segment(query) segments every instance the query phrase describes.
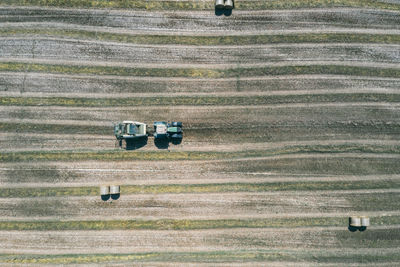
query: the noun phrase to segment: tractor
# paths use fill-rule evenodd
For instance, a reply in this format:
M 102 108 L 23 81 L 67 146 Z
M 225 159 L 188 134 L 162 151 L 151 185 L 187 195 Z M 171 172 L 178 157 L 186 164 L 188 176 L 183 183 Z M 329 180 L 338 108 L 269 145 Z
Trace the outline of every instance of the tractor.
M 168 123 L 163 121 L 157 121 L 159 122 L 154 122 L 154 133 L 153 135 L 155 139 L 161 139 L 176 140 L 180 140 L 183 138 L 182 131 L 182 122 L 172 122 Z
M 169 123 L 162 121 L 157 121 L 159 122 L 154 122 L 154 134 L 153 132 L 154 140 L 154 144 L 160 149 L 167 149 L 169 146 L 170 141 L 172 144 L 177 145 L 181 143 L 183 137 L 182 128 L 182 122 L 169 122 Z

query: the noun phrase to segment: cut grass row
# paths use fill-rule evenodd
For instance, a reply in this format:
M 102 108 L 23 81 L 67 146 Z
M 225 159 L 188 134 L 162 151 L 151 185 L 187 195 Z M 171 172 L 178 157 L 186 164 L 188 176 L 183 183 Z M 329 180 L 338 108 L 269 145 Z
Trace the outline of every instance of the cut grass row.
M 294 190 L 299 191 L 328 190 L 356 190 L 379 189 L 400 189 L 400 181 L 396 180 L 381 180 L 377 181 L 364 181 L 360 182 L 348 181 L 336 181 L 326 182 L 322 181 L 312 182 L 283 182 L 261 183 L 233 183 L 211 184 L 179 184 L 157 185 L 125 185 L 121 190 L 123 194 L 170 194 L 193 193 L 212 193 L 235 192 L 261 192 L 284 191 L 290 191 Z M 8 188 L 3 188 L 0 188 L 0 198 L 13 198 L 43 197 L 66 196 L 95 196 L 99 195 L 99 187 L 64 187 Z
M 228 161 L 221 163 L 217 166 L 220 171 L 228 170 L 240 173 L 275 173 L 290 174 L 317 175 L 352 175 L 356 176 L 365 175 L 375 175 L 378 177 L 381 175 L 393 174 L 398 175 L 400 172 L 399 158 L 393 157 L 385 157 L 342 156 L 338 157 L 310 157 L 288 158 L 266 158 L 257 160 Z
M 214 1 L 160 1 L 152 0 L 148 1 L 134 0 L 122 0 L 124 1 L 112 0 L 108 1 L 102 0 L 31 0 L 4 0 L 0 4 L 5 5 L 32 6 L 41 6 L 87 8 L 124 8 L 150 10 L 214 10 Z M 239 10 L 258 10 L 281 9 L 316 8 L 348 7 L 369 8 L 377 9 L 400 10 L 399 4 L 380 1 L 366 0 L 270 0 L 268 1 L 241 1 L 235 2 L 235 8 Z
M 371 118 L 371 122 L 358 121 L 353 123 L 327 122 L 320 122 L 321 124 L 302 122 L 297 124 L 291 123 L 264 123 L 260 122 L 255 126 L 256 122 L 232 126 L 222 125 L 201 124 L 188 126 L 185 126 L 185 140 L 196 141 L 202 141 L 205 137 L 211 143 L 259 142 L 265 142 L 292 141 L 294 131 L 298 140 L 322 140 L 331 139 L 332 134 L 348 137 L 350 135 L 356 139 L 380 139 L 382 138 L 395 140 L 399 140 L 400 125 L 394 122 L 386 124 L 373 122 Z M 0 122 L 0 132 L 5 133 L 26 134 L 30 133 L 66 135 L 71 134 L 75 135 L 84 134 L 90 134 L 95 138 L 106 135 L 113 139 L 113 130 L 111 126 L 94 126 L 59 124 L 21 123 L 5 122 Z M 15 117 L 16 122 L 25 116 L 20 117 Z
M 34 151 L 6 152 L 0 154 L 0 162 L 46 161 L 68 161 L 91 160 L 115 161 L 126 160 L 139 160 L 143 161 L 154 160 L 205 160 L 228 159 L 233 159 L 257 157 L 265 157 L 281 155 L 309 153 L 322 153 L 326 154 L 339 153 L 381 153 L 400 154 L 400 146 L 396 145 L 388 146 L 384 145 L 360 144 L 350 144 L 332 145 L 303 145 L 287 146 L 266 150 L 241 151 L 237 152 L 213 152 L 191 151 L 176 151 L 172 152 L 164 151 L 109 151 L 85 152 L 63 151 Z
M 226 251 L 204 252 L 158 252 L 142 253 L 120 254 L 67 254 L 45 255 L 0 254 L 0 263 L 13 264 L 77 264 L 100 263 L 108 262 L 109 263 L 126 263 L 130 265 L 135 262 L 188 262 L 218 263 L 241 262 L 269 262 L 280 261 L 287 262 L 305 262 L 310 264 L 315 262 L 340 264 L 369 263 L 391 263 L 400 261 L 400 254 L 393 252 L 365 253 L 358 251 L 348 252 L 344 253 L 313 251 L 308 250 L 307 253 L 280 249 L 279 251 L 270 250 L 262 251 L 258 250 L 244 251 Z
M 270 228 L 293 227 L 317 227 L 342 226 L 346 227 L 348 224 L 348 217 L 312 217 L 308 218 L 277 218 L 255 219 L 235 219 L 213 220 L 173 220 L 169 219 L 157 220 L 121 220 L 99 221 L 0 221 L 0 230 L 5 231 L 12 231 L 16 230 L 21 231 L 36 231 L 81 230 L 185 230 L 208 229 L 245 228 Z M 400 216 L 377 216 L 370 218 L 374 225 L 395 225 L 400 223 Z
M 2 28 L 0 31 L 0 36 L 27 35 L 38 35 L 65 38 L 84 39 L 139 44 L 190 45 L 194 46 L 221 45 L 252 45 L 290 43 L 367 43 L 390 44 L 400 44 L 400 35 L 392 34 L 374 34 L 352 33 L 315 33 L 268 35 L 261 34 L 259 35 L 242 35 L 220 36 L 198 36 L 176 35 L 155 35 L 133 34 L 126 34 L 70 29 L 55 29 L 49 28 L 45 29 L 35 28 Z
M 93 126 L 73 125 L 51 124 L 27 123 L 14 123 L 0 122 L 0 132 L 24 133 L 35 133 L 50 134 L 48 133 L 55 134 L 80 134 L 103 135 L 113 135 L 113 130 L 110 124 L 110 127 L 104 126 Z
M 25 72 L 53 73 L 68 74 L 110 75 L 121 76 L 154 77 L 176 77 L 199 78 L 230 78 L 249 77 L 275 75 L 294 75 L 317 74 L 346 75 L 400 78 L 400 68 L 395 68 L 364 67 L 360 66 L 332 65 L 301 65 L 279 66 L 250 67 L 244 68 L 240 67 L 221 69 L 199 68 L 154 68 L 132 67 L 98 66 L 83 66 L 47 64 L 7 62 L 0 62 L 0 71 Z
M 281 104 L 306 103 L 323 103 L 346 102 L 388 102 L 393 103 L 400 102 L 400 94 L 380 93 L 332 93 L 328 94 L 300 94 L 276 95 L 254 96 L 188 96 L 166 97 L 136 97 L 114 98 L 89 98 L 67 97 L 0 97 L 0 105 L 5 106 L 55 106 L 78 107 L 110 107 L 155 106 L 201 105 L 231 105 L 258 105 Z

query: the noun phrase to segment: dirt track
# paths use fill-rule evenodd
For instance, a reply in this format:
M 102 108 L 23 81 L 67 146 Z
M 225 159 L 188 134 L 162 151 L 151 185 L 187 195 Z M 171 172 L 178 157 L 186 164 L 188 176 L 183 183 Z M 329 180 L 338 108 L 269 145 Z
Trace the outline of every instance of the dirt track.
M 241 193 L 173 194 L 166 194 L 156 195 L 146 194 L 130 195 L 124 194 L 120 201 L 109 203 L 99 201 L 99 197 L 53 197 L 33 199 L 27 203 L 25 199 L 14 198 L 6 199 L 0 199 L 1 209 L 1 220 L 97 220 L 111 219 L 116 220 L 139 219 L 149 220 L 156 219 L 185 219 L 189 220 L 208 219 L 234 219 L 283 217 L 283 218 L 296 216 L 301 217 L 331 217 L 348 216 L 355 212 L 376 216 L 386 214 L 399 215 L 397 203 L 389 204 L 383 203 L 391 199 L 395 202 L 399 201 L 398 190 L 389 189 L 387 190 L 351 190 L 336 192 L 325 192 L 321 191 L 311 192 L 249 193 Z M 364 201 L 381 201 L 373 208 L 361 205 Z M 302 214 L 296 214 L 297 210 L 302 210 Z M 386 212 L 378 212 L 385 207 Z
M 171 231 L 77 231 L 73 232 L 69 231 L 57 232 L 50 231 L 46 233 L 33 231 L 25 232 L 8 232 L 0 231 L 0 240 L 8 245 L 4 250 L 5 253 L 44 253 L 48 254 L 65 253 L 126 253 L 152 251 L 188 252 L 198 251 L 239 250 L 244 249 L 251 250 L 262 249 L 267 245 L 276 249 L 309 249 L 313 248 L 334 249 L 338 246 L 345 248 L 356 248 L 354 244 L 345 241 L 354 241 L 363 239 L 360 234 L 353 235 L 350 239 L 346 240 L 347 229 L 332 228 L 315 228 L 286 229 L 227 229 L 219 230 Z M 380 237 L 373 246 L 377 248 L 387 247 L 394 248 L 399 244 L 398 238 L 399 232 L 396 228 L 389 233 L 383 229 L 371 229 L 368 235 Z M 361 245 L 367 248 L 372 244 L 367 242 Z M 6 241 L 13 238 L 13 243 Z M 41 244 L 39 248 L 36 244 Z M 95 248 L 91 244 L 96 244 Z

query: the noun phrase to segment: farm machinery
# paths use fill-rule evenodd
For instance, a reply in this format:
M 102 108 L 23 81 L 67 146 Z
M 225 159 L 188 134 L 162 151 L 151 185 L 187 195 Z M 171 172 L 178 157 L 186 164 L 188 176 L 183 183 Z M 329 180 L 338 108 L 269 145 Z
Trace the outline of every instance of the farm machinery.
M 182 139 L 182 122 L 169 122 L 171 123 L 163 122 L 154 122 L 153 127 L 154 125 L 154 133 L 153 135 L 155 139 L 166 139 L 177 140 Z
M 183 135 L 182 126 L 182 122 L 172 122 L 158 121 L 153 124 L 155 130 L 148 129 L 146 124 L 141 122 L 133 121 L 124 121 L 114 125 L 114 134 L 117 140 L 116 143 L 116 147 L 127 149 L 133 149 L 141 147 L 147 144 L 147 140 L 148 136 L 153 136 L 155 145 L 159 148 L 164 148 L 168 147 L 169 143 L 178 144 L 182 141 Z
M 127 149 L 130 144 L 140 139 L 146 139 L 147 137 L 147 125 L 144 123 L 133 121 L 123 121 L 122 123 L 118 123 L 114 125 L 114 133 L 117 140 L 116 142 L 116 146 L 122 148 Z

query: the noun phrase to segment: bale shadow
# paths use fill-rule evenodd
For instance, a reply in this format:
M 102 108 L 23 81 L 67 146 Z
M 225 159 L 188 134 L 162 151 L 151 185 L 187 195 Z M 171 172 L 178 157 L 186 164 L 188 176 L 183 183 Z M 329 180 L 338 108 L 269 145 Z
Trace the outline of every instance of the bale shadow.
M 111 198 L 112 200 L 116 200 L 120 198 L 120 193 L 116 194 L 111 194 Z
M 126 140 L 126 150 L 135 150 L 144 147 L 146 144 L 147 146 L 148 138 L 149 137 L 145 136 L 144 137 L 129 139 Z
M 227 16 L 231 16 L 232 14 L 232 9 L 224 9 L 224 15 Z
M 110 199 L 110 194 L 106 195 L 101 195 L 101 200 L 106 201 Z
M 221 15 L 227 16 L 231 16 L 232 14 L 232 9 L 219 8 L 215 7 L 215 15 L 218 16 L 223 16 Z
M 215 15 L 218 16 L 222 16 L 224 13 L 225 9 L 223 8 L 219 8 L 215 7 Z
M 365 226 L 361 226 L 360 228 L 359 226 L 359 231 L 362 232 L 366 230 L 368 228 Z
M 350 232 L 355 232 L 359 229 L 358 228 L 353 226 L 349 226 L 348 229 Z
M 160 139 L 156 138 L 155 137 L 154 142 L 155 146 L 159 149 L 168 149 L 169 145 L 169 139 L 167 138 Z

